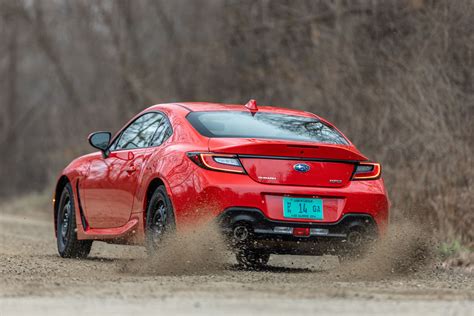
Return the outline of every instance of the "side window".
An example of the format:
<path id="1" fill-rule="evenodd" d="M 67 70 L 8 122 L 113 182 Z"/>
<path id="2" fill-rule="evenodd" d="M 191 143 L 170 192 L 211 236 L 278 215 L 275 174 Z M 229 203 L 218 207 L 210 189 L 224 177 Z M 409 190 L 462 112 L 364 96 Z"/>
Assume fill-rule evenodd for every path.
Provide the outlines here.
<path id="1" fill-rule="evenodd" d="M 139 117 L 124 130 L 111 148 L 112 150 L 127 149 L 141 148 L 148 147 L 153 136 L 157 130 L 164 120 L 163 115 L 156 113 L 148 113 Z"/>
<path id="2" fill-rule="evenodd" d="M 165 117 L 161 122 L 155 134 L 152 139 L 151 146 L 157 146 L 161 145 L 164 141 L 170 137 L 172 133 L 172 129 L 170 123 Z"/>

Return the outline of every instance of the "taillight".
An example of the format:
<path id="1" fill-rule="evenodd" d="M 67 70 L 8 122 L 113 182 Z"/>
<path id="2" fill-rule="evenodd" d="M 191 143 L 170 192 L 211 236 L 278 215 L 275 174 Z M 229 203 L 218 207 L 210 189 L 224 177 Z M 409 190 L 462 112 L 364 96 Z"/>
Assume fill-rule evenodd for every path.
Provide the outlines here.
<path id="1" fill-rule="evenodd" d="M 373 180 L 378 179 L 381 175 L 381 166 L 379 163 L 363 162 L 362 162 L 357 165 L 353 175 L 352 180 Z"/>
<path id="2" fill-rule="evenodd" d="M 191 152 L 186 155 L 195 163 L 199 166 L 203 168 L 216 171 L 236 173 L 244 174 L 245 171 L 241 164 L 239 159 L 234 155 L 219 154 L 207 153 L 199 153 Z"/>

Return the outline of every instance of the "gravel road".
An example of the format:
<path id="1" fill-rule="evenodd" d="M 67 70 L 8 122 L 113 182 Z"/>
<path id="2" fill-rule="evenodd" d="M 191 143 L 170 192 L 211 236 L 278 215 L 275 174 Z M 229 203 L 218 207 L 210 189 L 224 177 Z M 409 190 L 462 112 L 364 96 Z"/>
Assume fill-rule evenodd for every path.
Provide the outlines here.
<path id="1" fill-rule="evenodd" d="M 187 314 L 208 315 L 225 313 L 229 315 L 240 314 L 276 315 L 283 314 L 350 314 L 419 315 L 425 313 L 432 315 L 474 315 L 474 277 L 472 273 L 439 269 L 433 264 L 416 272 L 399 274 L 387 272 L 383 275 L 374 272 L 378 267 L 364 267 L 364 273 L 347 273 L 347 268 L 340 267 L 336 257 L 305 257 L 275 256 L 271 258 L 270 265 L 265 271 L 240 271 L 231 257 L 222 256 L 223 264 L 211 269 L 202 269 L 203 262 L 195 264 L 201 269 L 193 269 L 193 260 L 183 255 L 189 269 L 175 274 L 146 268 L 150 266 L 143 248 L 95 243 L 90 258 L 86 260 L 62 259 L 57 255 L 50 217 L 48 212 L 4 207 L 0 211 L 0 315 L 64 315 L 103 314 L 118 315 L 136 313 L 141 315 L 172 314 Z M 180 256 L 173 256 L 177 266 L 181 265 Z"/>

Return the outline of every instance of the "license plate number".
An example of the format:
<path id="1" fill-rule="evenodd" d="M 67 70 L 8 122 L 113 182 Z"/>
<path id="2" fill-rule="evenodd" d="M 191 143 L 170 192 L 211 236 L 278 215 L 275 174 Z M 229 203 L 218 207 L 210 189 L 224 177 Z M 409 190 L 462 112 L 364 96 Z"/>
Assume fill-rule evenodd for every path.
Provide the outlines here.
<path id="1" fill-rule="evenodd" d="M 283 215 L 285 218 L 306 219 L 323 220 L 323 199 L 301 198 L 283 197 Z"/>

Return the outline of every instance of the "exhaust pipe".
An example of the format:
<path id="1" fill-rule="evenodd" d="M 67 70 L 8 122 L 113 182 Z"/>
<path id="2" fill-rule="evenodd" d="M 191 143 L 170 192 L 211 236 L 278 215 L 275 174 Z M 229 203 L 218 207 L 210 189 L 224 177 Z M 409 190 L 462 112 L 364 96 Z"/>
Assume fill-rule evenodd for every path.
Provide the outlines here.
<path id="1" fill-rule="evenodd" d="M 358 230 L 352 230 L 348 233 L 347 237 L 347 241 L 349 245 L 353 246 L 357 246 L 361 245 L 363 238 L 363 237 L 362 233 Z"/>
<path id="2" fill-rule="evenodd" d="M 250 233 L 249 229 L 247 225 L 240 224 L 240 225 L 235 226 L 233 230 L 233 236 L 236 241 L 241 242 L 245 241 L 249 238 L 250 234 Z"/>

